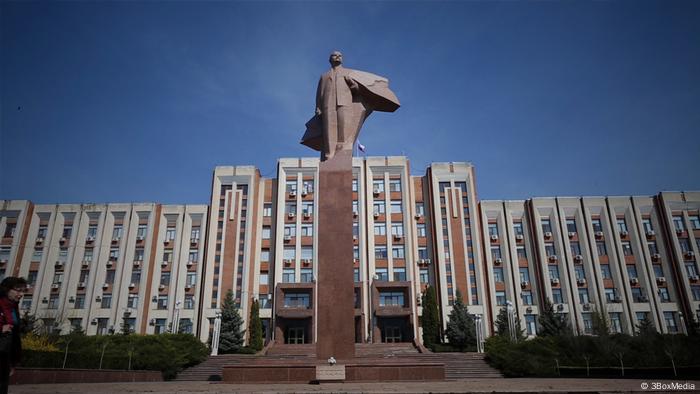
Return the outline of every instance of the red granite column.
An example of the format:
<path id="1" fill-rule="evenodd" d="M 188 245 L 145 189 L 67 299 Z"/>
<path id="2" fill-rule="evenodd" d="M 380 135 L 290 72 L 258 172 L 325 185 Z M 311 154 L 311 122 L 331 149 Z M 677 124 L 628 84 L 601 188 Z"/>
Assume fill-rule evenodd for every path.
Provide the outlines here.
<path id="1" fill-rule="evenodd" d="M 318 272 L 317 347 L 317 359 L 326 360 L 332 356 L 338 360 L 354 358 L 355 352 L 353 259 L 352 218 L 352 151 L 340 151 L 331 159 L 320 163 L 318 210 Z"/>

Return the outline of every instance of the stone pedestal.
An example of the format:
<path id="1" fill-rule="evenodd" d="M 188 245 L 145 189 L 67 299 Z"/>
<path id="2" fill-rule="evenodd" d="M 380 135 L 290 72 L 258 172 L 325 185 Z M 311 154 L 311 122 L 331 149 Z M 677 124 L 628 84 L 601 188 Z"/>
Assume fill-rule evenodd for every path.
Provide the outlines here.
<path id="1" fill-rule="evenodd" d="M 324 361 L 331 357 L 340 360 L 352 359 L 355 355 L 354 289 L 353 274 L 352 201 L 352 151 L 343 151 L 337 153 L 333 158 L 320 163 L 318 209 L 318 263 L 317 284 L 318 288 L 317 303 L 317 358 Z"/>

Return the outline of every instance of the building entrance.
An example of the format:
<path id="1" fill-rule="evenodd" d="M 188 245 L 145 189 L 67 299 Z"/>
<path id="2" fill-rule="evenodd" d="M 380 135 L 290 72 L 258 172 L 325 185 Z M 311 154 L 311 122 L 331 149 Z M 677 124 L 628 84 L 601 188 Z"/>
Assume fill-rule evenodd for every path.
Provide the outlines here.
<path id="1" fill-rule="evenodd" d="M 306 343 L 305 338 L 305 327 L 288 327 L 285 337 L 285 344 L 302 344 Z"/>
<path id="2" fill-rule="evenodd" d="M 401 328 L 397 326 L 385 326 L 382 335 L 383 336 L 382 341 L 386 343 L 402 342 L 402 337 Z"/>

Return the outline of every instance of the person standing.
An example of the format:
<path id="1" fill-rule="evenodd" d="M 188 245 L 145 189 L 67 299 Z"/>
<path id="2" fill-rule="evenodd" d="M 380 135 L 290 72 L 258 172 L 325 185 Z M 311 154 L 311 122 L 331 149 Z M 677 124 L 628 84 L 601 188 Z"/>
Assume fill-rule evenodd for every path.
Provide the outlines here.
<path id="1" fill-rule="evenodd" d="M 21 322 L 18 304 L 27 288 L 27 282 L 24 278 L 18 277 L 6 277 L 0 284 L 0 394 L 4 394 L 8 392 L 8 388 L 10 376 L 14 373 L 14 369 L 21 359 Z"/>

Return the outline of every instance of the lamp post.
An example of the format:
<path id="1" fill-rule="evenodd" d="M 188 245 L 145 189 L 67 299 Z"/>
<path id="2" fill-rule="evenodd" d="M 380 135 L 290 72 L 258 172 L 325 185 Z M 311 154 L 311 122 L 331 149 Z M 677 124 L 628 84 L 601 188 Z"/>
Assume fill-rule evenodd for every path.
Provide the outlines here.
<path id="1" fill-rule="evenodd" d="M 482 324 L 481 315 L 476 315 L 475 318 L 475 328 L 477 347 L 477 352 L 479 353 L 483 353 L 484 351 L 483 327 Z"/>
<path id="2" fill-rule="evenodd" d="M 183 301 L 180 300 L 176 301 L 174 314 L 173 323 L 171 329 L 171 333 L 176 334 L 179 330 L 180 309 L 182 302 Z"/>
<path id="3" fill-rule="evenodd" d="M 511 301 L 507 301 L 506 304 L 507 314 L 508 326 L 510 337 L 512 341 L 516 341 L 517 337 L 515 331 L 515 324 L 514 309 L 513 305 Z"/>
<path id="4" fill-rule="evenodd" d="M 219 340 L 220 336 L 221 317 L 221 313 L 217 312 L 215 316 L 214 322 L 214 326 L 211 345 L 212 349 L 211 355 L 214 356 L 218 355 Z"/>

